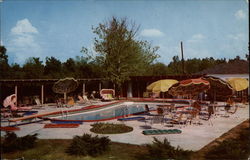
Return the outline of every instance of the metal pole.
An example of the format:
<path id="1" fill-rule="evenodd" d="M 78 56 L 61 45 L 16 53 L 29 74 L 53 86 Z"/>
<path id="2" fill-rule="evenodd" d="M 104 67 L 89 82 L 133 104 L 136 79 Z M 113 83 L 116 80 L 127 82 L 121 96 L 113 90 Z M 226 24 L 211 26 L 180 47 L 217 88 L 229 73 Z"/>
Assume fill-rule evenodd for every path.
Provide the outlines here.
<path id="1" fill-rule="evenodd" d="M 83 84 L 82 88 L 83 86 L 82 90 L 83 94 L 82 92 L 83 96 L 85 93 L 85 83 L 83 83 Z"/>
<path id="2" fill-rule="evenodd" d="M 102 87 L 102 85 L 100 81 L 99 83 L 99 93 L 101 91 Z"/>
<path id="3" fill-rule="evenodd" d="M 18 106 L 18 96 L 17 98 L 18 94 L 17 93 L 18 89 L 16 84 L 15 89 L 16 101 L 16 106 Z"/>
<path id="4" fill-rule="evenodd" d="M 44 85 L 42 85 L 41 88 L 41 102 L 43 106 L 44 103 Z"/>
<path id="5" fill-rule="evenodd" d="M 181 40 L 181 48 L 182 62 L 182 70 L 183 74 L 185 74 L 184 67 L 184 62 L 183 49 L 183 44 Z"/>

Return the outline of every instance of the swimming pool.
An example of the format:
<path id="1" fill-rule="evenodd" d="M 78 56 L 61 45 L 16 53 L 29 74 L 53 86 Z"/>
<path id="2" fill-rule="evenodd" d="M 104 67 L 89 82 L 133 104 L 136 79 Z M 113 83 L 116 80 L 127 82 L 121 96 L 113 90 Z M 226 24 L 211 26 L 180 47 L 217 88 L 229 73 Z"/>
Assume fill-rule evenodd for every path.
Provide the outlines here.
<path id="1" fill-rule="evenodd" d="M 137 114 L 144 113 L 146 112 L 145 105 L 149 105 L 147 106 L 152 110 L 156 109 L 158 105 L 162 105 L 160 104 L 165 103 L 167 102 L 158 101 L 154 101 L 154 102 L 150 101 L 146 101 L 142 102 L 138 101 L 131 102 L 133 101 L 124 101 L 126 102 L 121 102 L 104 105 L 101 107 L 96 107 L 96 109 L 88 111 L 84 110 L 70 111 L 49 116 L 43 117 L 51 120 L 68 121 L 79 121 L 88 122 L 103 121 L 115 119 L 124 117 Z"/>

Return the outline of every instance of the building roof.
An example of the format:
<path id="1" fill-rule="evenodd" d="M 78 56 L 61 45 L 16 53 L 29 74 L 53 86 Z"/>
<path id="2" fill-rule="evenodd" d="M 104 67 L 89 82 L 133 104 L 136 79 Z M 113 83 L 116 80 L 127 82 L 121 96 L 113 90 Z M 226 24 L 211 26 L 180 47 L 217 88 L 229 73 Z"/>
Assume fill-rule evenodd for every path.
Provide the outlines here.
<path id="1" fill-rule="evenodd" d="M 198 74 L 249 74 L 249 62 L 244 60 L 232 60 L 234 61 L 230 61 L 230 62 L 217 65 L 211 68 L 209 68 L 197 73 Z"/>

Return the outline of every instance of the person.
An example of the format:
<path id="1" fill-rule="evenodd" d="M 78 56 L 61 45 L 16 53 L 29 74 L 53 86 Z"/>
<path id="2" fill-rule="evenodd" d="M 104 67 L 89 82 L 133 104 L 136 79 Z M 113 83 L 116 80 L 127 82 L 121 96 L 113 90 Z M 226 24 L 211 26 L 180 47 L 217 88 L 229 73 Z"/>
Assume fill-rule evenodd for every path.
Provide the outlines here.
<path id="1" fill-rule="evenodd" d="M 95 99 L 95 96 L 96 92 L 94 91 L 93 90 L 90 96 L 91 99 Z"/>
<path id="2" fill-rule="evenodd" d="M 30 110 L 33 108 L 31 107 L 17 107 L 16 104 L 17 99 L 15 94 L 13 94 L 7 97 L 6 98 L 3 103 L 3 106 L 9 108 L 10 108 L 11 111 L 26 110 Z"/>
<path id="3" fill-rule="evenodd" d="M 224 108 L 226 112 L 230 112 L 229 111 L 231 108 L 234 102 L 233 101 L 231 98 L 228 98 L 227 103 Z"/>
<path id="4" fill-rule="evenodd" d="M 209 105 L 208 108 L 208 119 L 210 119 L 211 115 L 214 114 L 214 109 L 213 105 Z"/>
<path id="5" fill-rule="evenodd" d="M 150 112 L 148 105 L 146 103 L 145 108 L 145 112 L 148 113 Z"/>
<path id="6" fill-rule="evenodd" d="M 231 107 L 231 105 L 230 104 L 226 104 L 224 108 L 226 112 L 230 112 L 229 111 Z"/>
<path id="7" fill-rule="evenodd" d="M 163 108 L 159 107 L 158 106 L 157 111 L 158 115 L 163 115 L 164 111 Z"/>
<path id="8" fill-rule="evenodd" d="M 193 104 L 193 107 L 199 111 L 201 111 L 201 105 L 197 102 L 199 101 L 195 101 Z"/>

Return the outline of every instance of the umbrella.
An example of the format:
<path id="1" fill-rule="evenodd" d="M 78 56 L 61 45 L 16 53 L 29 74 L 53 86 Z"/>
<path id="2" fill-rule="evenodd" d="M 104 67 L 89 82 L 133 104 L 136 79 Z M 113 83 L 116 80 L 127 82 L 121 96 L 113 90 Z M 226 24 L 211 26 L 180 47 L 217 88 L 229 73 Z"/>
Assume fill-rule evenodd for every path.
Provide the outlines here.
<path id="1" fill-rule="evenodd" d="M 198 79 L 191 79 L 183 80 L 178 83 L 174 84 L 169 90 L 169 93 L 174 96 L 181 95 L 195 95 L 203 91 L 208 90 L 210 86 L 209 82 L 200 78 L 196 78 Z"/>
<path id="2" fill-rule="evenodd" d="M 59 81 L 55 82 L 55 83 L 52 88 L 52 89 L 55 93 L 64 94 L 64 98 L 66 101 L 66 94 L 71 92 L 75 90 L 78 86 L 78 84 L 77 80 L 76 80 L 73 78 L 66 78 L 64 79 L 60 79 Z"/>
<path id="3" fill-rule="evenodd" d="M 211 76 L 205 76 L 201 78 L 207 81 L 209 81 L 210 85 L 210 89 L 208 90 L 208 94 L 212 97 L 214 97 L 216 99 L 220 98 L 225 99 L 227 99 L 232 96 L 234 91 L 230 84 L 227 82 L 219 78 Z"/>
<path id="4" fill-rule="evenodd" d="M 3 106 L 6 107 L 11 106 L 11 107 L 15 106 L 16 100 L 16 95 L 14 94 L 11 95 L 5 98 L 5 100 L 3 102 Z"/>
<path id="5" fill-rule="evenodd" d="M 230 85 L 232 86 L 235 91 L 240 91 L 244 90 L 248 88 L 249 84 L 248 80 L 244 78 L 232 78 L 227 80 Z"/>
<path id="6" fill-rule="evenodd" d="M 151 90 L 151 91 L 156 93 L 159 92 L 164 92 L 168 91 L 169 88 L 173 85 L 177 83 L 178 83 L 178 81 L 173 79 L 166 79 L 162 80 L 159 80 L 150 84 L 151 85 L 147 86 L 147 90 Z"/>

